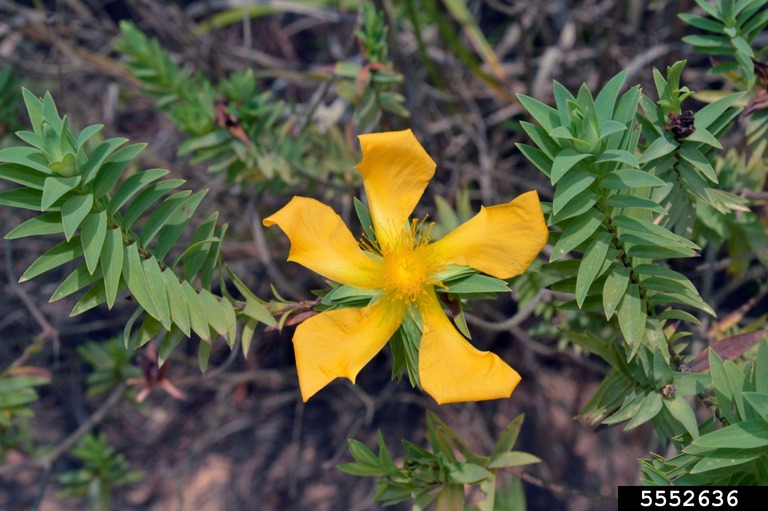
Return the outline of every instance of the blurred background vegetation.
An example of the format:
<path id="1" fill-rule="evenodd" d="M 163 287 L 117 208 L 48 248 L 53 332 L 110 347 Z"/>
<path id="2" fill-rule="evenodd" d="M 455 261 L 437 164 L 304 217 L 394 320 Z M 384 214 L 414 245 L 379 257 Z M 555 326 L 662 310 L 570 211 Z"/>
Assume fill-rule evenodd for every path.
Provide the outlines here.
<path id="1" fill-rule="evenodd" d="M 514 146 L 528 141 L 519 123 L 530 119 L 514 94 L 524 94 L 551 104 L 553 79 L 574 91 L 584 82 L 594 91 L 621 70 L 628 69 L 627 82 L 654 91 L 652 71 L 688 59 L 681 81 L 694 90 L 722 90 L 727 80 L 708 71 L 712 61 L 681 40 L 692 31 L 676 15 L 695 11 L 695 2 L 658 0 L 379 0 L 372 10 L 353 0 L 298 0 L 163 2 L 143 0 L 73 0 L 22 2 L 0 0 L 0 148 L 18 143 L 11 134 L 23 128 L 21 85 L 40 96 L 48 89 L 73 127 L 104 123 L 103 139 L 118 136 L 149 144 L 138 160 L 140 168 L 168 168 L 192 190 L 209 189 L 192 222 L 197 227 L 215 210 L 229 226 L 222 257 L 256 295 L 267 300 L 275 291 L 290 300 L 313 299 L 312 290 L 325 286 L 317 276 L 285 261 L 287 240 L 261 227 L 261 220 L 297 193 L 322 199 L 354 225 L 353 195 L 359 196 L 357 133 L 412 128 L 439 168 L 417 212 L 436 219 L 435 234 L 451 230 L 484 204 L 500 203 L 535 188 L 544 202 L 553 199 L 550 183 Z M 53 245 L 50 238 L 40 236 L 19 242 L 3 240 L 3 293 L 0 299 L 0 360 L 6 373 L 25 378 L 15 406 L 23 420 L 3 430 L 0 448 L 3 466 L 25 468 L 0 471 L 0 509 L 82 509 L 82 499 L 117 509 L 240 509 L 351 510 L 380 509 L 372 500 L 374 481 L 351 477 L 333 467 L 349 460 L 347 437 L 375 447 L 377 428 L 396 450 L 402 437 L 418 443 L 425 436 L 425 410 L 436 404 L 404 383 L 389 382 L 389 356 L 380 354 L 352 386 L 338 380 L 305 405 L 299 398 L 288 325 L 283 331 L 259 327 L 245 352 L 215 343 L 208 373 L 200 375 L 197 343 L 182 343 L 161 371 L 156 370 L 157 354 L 148 349 L 131 358 L 115 341 L 133 310 L 119 301 L 109 314 L 100 308 L 69 318 L 75 299 L 47 300 L 72 268 L 62 267 L 20 287 L 17 279 L 37 256 Z M 510 400 L 439 407 L 439 415 L 479 452 L 492 452 L 496 439 L 521 412 L 527 415 L 516 446 L 544 460 L 519 472 L 503 486 L 509 510 L 525 499 L 529 509 L 614 510 L 616 485 L 637 483 L 641 468 L 636 459 L 662 449 L 648 424 L 624 434 L 617 428 L 595 429 L 586 419 L 575 419 L 609 368 L 559 336 L 557 326 L 574 318 L 550 305 L 556 294 L 531 280 L 520 280 L 513 295 L 478 304 L 466 315 L 476 347 L 494 350 L 522 374 L 523 382 Z M 765 325 L 766 268 L 751 257 L 766 250 L 749 232 L 734 240 L 715 222 L 722 242 L 701 259 L 682 262 L 706 300 L 724 319 L 715 323 L 705 318 L 695 337 L 702 343 Z M 27 219 L 23 212 L 1 208 L 3 234 Z M 45 464 L 29 462 L 28 453 L 49 446 Z M 761 193 L 765 177 L 756 179 L 750 192 Z M 119 400 L 126 388 L 142 400 Z M 728 260 L 728 249 L 750 257 Z M 702 105 L 690 97 L 689 109 Z"/>

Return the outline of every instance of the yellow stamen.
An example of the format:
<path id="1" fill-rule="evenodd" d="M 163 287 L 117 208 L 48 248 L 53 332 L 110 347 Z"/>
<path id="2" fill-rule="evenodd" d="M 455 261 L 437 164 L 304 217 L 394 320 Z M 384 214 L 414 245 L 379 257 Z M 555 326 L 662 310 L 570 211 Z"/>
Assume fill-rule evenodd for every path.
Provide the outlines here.
<path id="1" fill-rule="evenodd" d="M 429 243 L 432 224 L 425 227 L 425 220 L 418 221 L 414 219 L 407 229 L 403 230 L 400 237 L 389 243 L 381 245 L 383 271 L 382 272 L 383 281 L 381 286 L 386 296 L 393 299 L 411 304 L 415 302 L 424 295 L 431 287 L 440 284 L 432 277 L 439 269 L 439 265 L 426 248 Z"/>

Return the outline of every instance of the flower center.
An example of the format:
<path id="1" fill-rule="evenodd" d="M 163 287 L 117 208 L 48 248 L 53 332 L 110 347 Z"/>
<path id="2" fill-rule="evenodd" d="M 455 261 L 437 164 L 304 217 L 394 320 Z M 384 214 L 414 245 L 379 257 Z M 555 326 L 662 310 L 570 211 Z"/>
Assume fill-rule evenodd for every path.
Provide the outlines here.
<path id="1" fill-rule="evenodd" d="M 438 265 L 427 248 L 429 240 L 429 230 L 422 230 L 423 222 L 418 222 L 414 220 L 409 229 L 405 230 L 401 238 L 396 240 L 392 243 L 381 247 L 383 270 L 383 278 L 382 287 L 386 295 L 397 300 L 412 303 L 426 293 L 430 286 L 440 284 L 432 277 L 438 269 Z"/>

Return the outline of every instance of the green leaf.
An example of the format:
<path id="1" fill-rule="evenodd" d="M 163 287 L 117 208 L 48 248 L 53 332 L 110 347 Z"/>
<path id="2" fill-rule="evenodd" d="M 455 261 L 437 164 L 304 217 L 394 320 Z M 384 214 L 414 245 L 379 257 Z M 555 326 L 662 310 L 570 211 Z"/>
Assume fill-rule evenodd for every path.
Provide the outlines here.
<path id="1" fill-rule="evenodd" d="M 28 188 L 14 188 L 16 189 L 7 190 L 0 192 L 0 206 L 5 206 L 15 208 L 29 209 L 36 211 L 42 211 L 41 204 L 42 192 L 40 191 Z M 56 211 L 59 209 L 51 207 L 50 211 Z"/>
<path id="2" fill-rule="evenodd" d="M 693 250 L 700 250 L 699 246 L 683 237 L 675 234 L 665 228 L 648 221 L 630 217 L 625 215 L 619 215 L 613 218 L 613 223 L 619 227 L 631 230 L 636 231 L 646 238 L 650 235 L 654 235 L 668 240 L 683 247 L 689 248 Z"/>
<path id="3" fill-rule="evenodd" d="M 613 269 L 609 272 L 604 284 L 603 293 L 603 308 L 607 320 L 609 320 L 616 310 L 619 303 L 624 295 L 630 280 L 630 269 L 620 265 L 614 265 Z"/>
<path id="4" fill-rule="evenodd" d="M 615 106 L 616 106 L 618 95 L 628 75 L 628 70 L 623 70 L 610 79 L 605 85 L 596 97 L 594 102 L 596 114 L 599 121 L 606 121 L 612 119 Z"/>
<path id="5" fill-rule="evenodd" d="M 141 153 L 147 144 L 143 143 L 138 143 L 127 146 L 113 153 L 99 168 L 93 182 L 93 193 L 96 198 L 100 198 L 109 192 L 116 185 L 128 163 Z M 162 171 L 161 176 L 168 173 L 166 171 Z M 148 176 L 144 176 L 137 179 L 144 179 Z M 144 172 L 141 172 L 135 175 L 140 175 Z M 115 210 L 119 209 L 119 205 L 116 209 Z"/>
<path id="6" fill-rule="evenodd" d="M 555 215 L 569 202 L 580 202 L 583 196 L 582 192 L 588 188 L 595 180 L 595 176 L 584 170 L 577 169 L 562 178 L 555 192 L 552 204 L 552 210 Z"/>
<path id="7" fill-rule="evenodd" d="M 94 179 L 98 171 L 110 155 L 120 146 L 129 140 L 125 138 L 113 138 L 103 142 L 96 148 L 82 167 L 81 172 L 83 183 L 88 183 Z"/>
<path id="8" fill-rule="evenodd" d="M 646 314 L 643 308 L 643 303 L 640 296 L 640 292 L 638 284 L 629 284 L 618 308 L 618 318 L 621 331 L 627 341 L 630 345 L 634 345 L 642 340 L 645 332 Z"/>
<path id="9" fill-rule="evenodd" d="M 644 165 L 649 162 L 666 156 L 674 152 L 677 148 L 678 144 L 666 138 L 666 136 L 660 136 L 659 138 L 655 139 L 651 145 L 644 151 L 639 161 L 639 165 Z"/>
<path id="10" fill-rule="evenodd" d="M 242 313 L 253 319 L 270 326 L 276 326 L 276 322 L 274 318 L 267 309 L 261 302 L 252 299 L 248 299 Z"/>
<path id="11" fill-rule="evenodd" d="M 538 149 L 528 145 L 518 143 L 516 145 L 520 152 L 539 169 L 542 173 L 550 178 L 552 159 L 543 152 Z"/>
<path id="12" fill-rule="evenodd" d="M 617 208 L 639 208 L 651 211 L 660 214 L 666 215 L 666 210 L 655 201 L 631 195 L 615 194 L 609 197 L 606 202 L 607 205 Z"/>
<path id="13" fill-rule="evenodd" d="M 161 197 L 170 191 L 182 185 L 185 181 L 181 179 L 171 179 L 158 182 L 151 185 L 141 191 L 127 208 L 123 216 L 123 224 L 126 229 L 131 227 L 134 222 Z"/>
<path id="14" fill-rule="evenodd" d="M 244 323 L 241 336 L 241 344 L 243 356 L 247 359 L 250 348 L 255 332 L 257 325 L 258 327 L 259 322 L 253 319 L 248 319 Z"/>
<path id="15" fill-rule="evenodd" d="M 677 309 L 669 309 L 664 311 L 658 315 L 659 320 L 665 321 L 672 320 L 680 320 L 685 321 L 697 326 L 701 326 L 701 322 L 694 316 L 688 312 Z"/>
<path id="16" fill-rule="evenodd" d="M 694 142 L 701 143 L 708 145 L 717 149 L 722 149 L 722 146 L 718 139 L 711 133 L 707 130 L 702 128 L 700 129 L 696 129 L 695 131 L 685 138 L 685 142 L 692 143 Z"/>
<path id="17" fill-rule="evenodd" d="M 768 341 L 764 338 L 759 344 L 755 360 L 754 373 L 754 387 L 757 392 L 764 394 L 768 394 Z"/>
<path id="18" fill-rule="evenodd" d="M 506 452 L 493 456 L 487 466 L 490 469 L 501 469 L 522 466 L 541 462 L 541 459 L 529 453 L 518 451 L 513 451 L 511 452 Z"/>
<path id="19" fill-rule="evenodd" d="M 200 303 L 206 315 L 206 321 L 218 334 L 225 337 L 227 336 L 228 328 L 227 320 L 222 314 L 218 298 L 214 296 L 211 292 L 205 289 L 201 289 L 198 294 Z"/>
<path id="20" fill-rule="evenodd" d="M 627 249 L 627 254 L 631 257 L 649 259 L 660 259 L 683 258 L 695 257 L 697 253 L 691 249 L 682 247 L 672 246 L 646 245 L 636 244 Z M 622 241 L 626 243 L 638 243 L 644 240 L 634 236 L 622 236 Z M 655 240 L 647 240 L 652 242 Z"/>
<path id="21" fill-rule="evenodd" d="M 202 373 L 206 373 L 212 349 L 212 344 L 203 340 L 198 343 L 198 362 L 199 368 Z"/>
<path id="22" fill-rule="evenodd" d="M 631 167 L 638 167 L 638 160 L 633 154 L 625 150 L 605 150 L 594 163 L 598 164 L 612 162 L 623 163 Z"/>
<path id="23" fill-rule="evenodd" d="M 75 189 L 80 182 L 80 176 L 66 177 L 50 176 L 45 179 L 40 206 L 42 212 L 51 208 L 55 202 L 67 193 Z"/>
<path id="24" fill-rule="evenodd" d="M 493 457 L 511 451 L 517 441 L 524 419 L 524 414 L 520 414 L 516 418 L 512 420 L 499 437 L 493 452 Z"/>
<path id="25" fill-rule="evenodd" d="M 70 313 L 70 318 L 92 309 L 105 302 L 106 298 L 103 282 L 102 280 L 98 280 L 84 293 L 75 305 Z"/>
<path id="26" fill-rule="evenodd" d="M 21 185 L 39 190 L 43 190 L 45 179 L 50 175 L 33 170 L 28 167 L 14 164 L 4 164 L 0 166 L 0 179 L 4 179 Z"/>
<path id="27" fill-rule="evenodd" d="M 176 328 L 172 328 L 164 337 L 158 350 L 158 364 L 162 366 L 168 359 L 178 345 L 185 337 L 184 333 Z M 202 345 L 207 343 L 201 342 Z"/>
<path id="28" fill-rule="evenodd" d="M 583 304 L 590 287 L 596 278 L 605 261 L 611 239 L 611 234 L 606 231 L 601 231 L 597 235 L 587 249 L 582 260 L 578 270 L 576 282 L 576 301 L 580 308 Z"/>
<path id="29" fill-rule="evenodd" d="M 729 449 L 724 452 L 716 451 L 702 459 L 690 468 L 690 474 L 700 474 L 715 470 L 726 469 L 733 471 L 735 467 L 748 463 L 765 453 L 759 452 L 752 452 L 736 451 Z"/>
<path id="30" fill-rule="evenodd" d="M 213 237 L 218 217 L 218 212 L 214 212 L 199 226 L 192 238 L 189 248 L 179 258 L 184 260 L 183 271 L 184 280 L 192 280 L 201 269 L 210 250 L 210 244 L 217 240 Z M 178 263 L 178 259 L 174 265 Z"/>
<path id="31" fill-rule="evenodd" d="M 31 126 L 32 126 L 36 133 L 40 134 L 40 126 L 42 123 L 42 101 L 26 88 L 22 87 L 22 94 L 27 111 Z"/>
<path id="32" fill-rule="evenodd" d="M 554 185 L 570 170 L 579 162 L 593 155 L 586 153 L 578 153 L 575 149 L 569 148 L 560 152 L 555 158 L 551 166 L 551 173 L 550 178 L 553 185 Z"/>
<path id="33" fill-rule="evenodd" d="M 720 412 L 730 424 L 738 421 L 737 417 L 733 415 L 731 410 L 733 406 L 734 396 L 734 389 L 723 363 L 718 354 L 711 347 L 708 351 L 708 358 L 711 376 Z"/>
<path id="34" fill-rule="evenodd" d="M 72 294 L 94 283 L 102 277 L 101 272 L 97 270 L 91 274 L 86 266 L 81 265 L 70 274 L 59 286 L 54 292 L 50 298 L 50 302 L 54 302 Z"/>
<path id="35" fill-rule="evenodd" d="M 439 292 L 460 294 L 483 293 L 488 293 L 509 292 L 510 290 L 508 285 L 505 281 L 477 273 L 475 273 L 466 277 L 453 280 L 445 284 L 447 288 L 438 287 L 435 289 Z"/>
<path id="36" fill-rule="evenodd" d="M 768 423 L 768 394 L 753 392 L 744 392 L 743 395 L 754 411 L 767 425 Z"/>
<path id="37" fill-rule="evenodd" d="M 113 307 L 120 285 L 121 276 L 123 272 L 124 250 L 122 236 L 122 231 L 118 228 L 106 230 L 100 261 L 102 272 L 104 276 L 104 285 L 107 304 L 109 309 Z"/>
<path id="38" fill-rule="evenodd" d="M 136 302 L 151 316 L 159 321 L 163 319 L 156 307 L 152 298 L 138 249 L 138 243 L 132 243 L 124 247 L 124 264 L 122 270 L 122 275 Z"/>
<path id="39" fill-rule="evenodd" d="M 167 296 L 171 321 L 189 338 L 191 335 L 189 310 L 183 297 L 184 291 L 177 275 L 169 268 L 165 268 L 162 273 L 163 281 Z"/>
<path id="40" fill-rule="evenodd" d="M 663 398 L 660 393 L 653 391 L 649 391 L 645 396 L 642 401 L 637 412 L 623 429 L 626 431 L 641 425 L 657 416 L 662 409 L 663 405 Z"/>
<path id="41" fill-rule="evenodd" d="M 192 191 L 186 190 L 172 194 L 167 198 L 158 206 L 151 213 L 141 230 L 140 239 L 141 245 L 146 248 L 151 241 L 185 202 L 190 195 Z"/>
<path id="42" fill-rule="evenodd" d="M 677 393 L 671 398 L 664 398 L 663 403 L 665 407 L 670 413 L 686 430 L 694 440 L 699 437 L 698 425 L 695 414 L 693 409 L 679 393 Z"/>
<path id="43" fill-rule="evenodd" d="M 695 115 L 694 125 L 697 129 L 700 128 L 706 129 L 716 121 L 726 110 L 732 106 L 744 96 L 745 92 L 738 92 L 740 93 L 731 94 L 707 105 L 698 111 Z"/>
<path id="44" fill-rule="evenodd" d="M 605 214 L 592 210 L 578 217 L 571 222 L 567 226 L 553 248 L 550 262 L 555 261 L 567 253 L 573 250 L 591 237 L 600 226 L 605 218 Z"/>
<path id="45" fill-rule="evenodd" d="M 32 147 L 22 146 L 10 147 L 4 149 L 0 149 L 0 163 L 13 163 L 27 167 L 50 176 L 52 173 L 47 164 L 47 161 L 40 150 Z"/>
<path id="46" fill-rule="evenodd" d="M 108 207 L 108 214 L 113 215 L 137 193 L 144 187 L 169 173 L 169 171 L 162 169 L 151 169 L 132 175 L 125 180 L 116 191 L 111 200 Z"/>
<path id="47" fill-rule="evenodd" d="M 464 462 L 460 462 L 458 467 L 447 474 L 448 480 L 451 482 L 461 484 L 475 484 L 493 476 L 487 469 L 473 463 Z"/>
<path id="48" fill-rule="evenodd" d="M 18 281 L 21 283 L 31 279 L 54 268 L 70 262 L 82 256 L 82 249 L 80 241 L 80 236 L 76 236 L 69 240 L 59 243 L 47 251 L 31 264 Z"/>
<path id="49" fill-rule="evenodd" d="M 711 450 L 718 449 L 758 449 L 768 447 L 768 423 L 759 419 L 747 420 L 749 421 L 738 422 L 702 436 L 692 442 L 692 445 L 701 449 Z"/>
<path id="50" fill-rule="evenodd" d="M 684 143 L 680 146 L 679 154 L 697 170 L 706 176 L 711 182 L 718 183 L 716 172 L 703 153 L 689 144 Z"/>
<path id="51" fill-rule="evenodd" d="M 192 331 L 196 334 L 203 340 L 210 340 L 210 330 L 208 326 L 207 315 L 198 294 L 192 286 L 186 280 L 182 282 L 182 287 L 184 294 L 184 299 L 188 307 L 191 327 Z"/>
<path id="52" fill-rule="evenodd" d="M 521 94 L 516 94 L 516 96 L 523 106 L 540 125 L 547 131 L 551 131 L 556 127 L 560 125 L 560 118 L 557 110 L 531 97 Z"/>
<path id="53" fill-rule="evenodd" d="M 154 253 L 158 260 L 163 260 L 168 253 L 182 235 L 200 203 L 208 190 L 202 190 L 188 197 L 181 206 L 170 218 L 165 224 L 160 233 L 157 242 Z"/>
<path id="54" fill-rule="evenodd" d="M 520 125 L 526 133 L 536 145 L 550 161 L 550 164 L 546 164 L 546 170 L 542 170 L 545 174 L 549 176 L 551 167 L 551 162 L 562 149 L 559 143 L 554 140 L 544 128 L 522 121 L 521 120 Z"/>
<path id="55" fill-rule="evenodd" d="M 96 124 L 94 125 L 90 125 L 83 129 L 78 136 L 76 144 L 76 150 L 82 148 L 89 139 L 104 128 L 104 124 Z"/>
<path id="56" fill-rule="evenodd" d="M 618 169 L 607 174 L 599 181 L 599 186 L 606 189 L 617 190 L 624 190 L 628 188 L 653 187 L 664 186 L 666 183 L 654 175 L 646 171 L 631 169 Z"/>
<path id="57" fill-rule="evenodd" d="M 355 197 L 354 200 L 354 204 L 355 210 L 364 232 L 367 239 L 372 242 L 376 240 L 375 233 L 373 229 L 372 217 L 367 207 Z"/>
<path id="58" fill-rule="evenodd" d="M 56 106 L 50 93 L 47 90 L 43 98 L 42 107 L 42 114 L 43 118 L 55 131 L 58 135 L 62 135 L 62 126 L 63 128 L 62 120 L 57 110 Z"/>
<path id="59" fill-rule="evenodd" d="M 142 261 L 143 270 L 146 278 L 147 287 L 157 315 L 152 315 L 160 322 L 166 330 L 171 330 L 171 320 L 169 304 L 168 302 L 169 298 L 165 286 L 165 280 L 159 265 L 153 255 Z"/>
<path id="60" fill-rule="evenodd" d="M 63 226 L 61 222 L 61 215 L 58 211 L 39 215 L 28 220 L 19 225 L 6 234 L 5 239 L 12 240 L 39 235 L 58 234 L 63 232 Z"/>
<path id="61" fill-rule="evenodd" d="M 226 298 L 224 297 L 219 300 L 219 305 L 220 313 L 226 322 L 226 333 L 224 334 L 227 344 L 232 348 L 237 338 L 237 317 L 232 303 Z"/>
<path id="62" fill-rule="evenodd" d="M 81 237 L 83 245 L 83 251 L 87 268 L 90 273 L 94 273 L 97 268 L 106 236 L 107 226 L 107 218 L 106 211 L 90 214 L 82 223 Z"/>
<path id="63" fill-rule="evenodd" d="M 62 224 L 64 228 L 65 239 L 70 240 L 82 222 L 89 214 L 93 205 L 93 196 L 89 194 L 87 195 L 76 195 L 69 198 L 63 203 L 61 208 Z"/>
<path id="64" fill-rule="evenodd" d="M 652 307 L 674 303 L 686 305 L 699 309 L 713 316 L 717 315 L 709 305 L 704 302 L 697 296 L 691 296 L 690 294 L 668 293 L 662 293 L 650 296 L 649 303 Z"/>

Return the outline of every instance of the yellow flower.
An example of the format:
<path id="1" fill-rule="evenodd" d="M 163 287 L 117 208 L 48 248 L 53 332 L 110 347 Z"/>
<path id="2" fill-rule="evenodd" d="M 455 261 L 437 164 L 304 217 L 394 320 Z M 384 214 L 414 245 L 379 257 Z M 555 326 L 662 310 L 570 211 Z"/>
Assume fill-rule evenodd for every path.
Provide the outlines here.
<path id="1" fill-rule="evenodd" d="M 418 353 L 418 370 L 421 387 L 439 403 L 482 400 L 509 397 L 520 380 L 519 374 L 493 353 L 477 351 L 455 328 L 444 312 L 434 288 L 442 285 L 434 275 L 451 264 L 465 265 L 500 279 L 522 274 L 547 242 L 548 233 L 536 191 L 525 193 L 508 203 L 484 208 L 474 217 L 433 244 L 417 222 L 409 222 L 409 218 L 435 171 L 435 164 L 410 130 L 359 136 L 363 157 L 357 169 L 361 172 L 371 214 L 376 243 L 358 243 L 340 217 L 329 207 L 311 198 L 295 197 L 283 208 L 263 221 L 266 226 L 278 225 L 290 239 L 291 247 L 288 260 L 296 262 L 338 283 L 375 292 L 375 298 L 366 307 L 329 310 L 307 319 L 297 327 L 293 339 L 301 394 L 305 401 L 337 377 L 345 377 L 354 382 L 358 373 L 387 343 L 409 313 L 419 318 L 422 332 Z"/>

